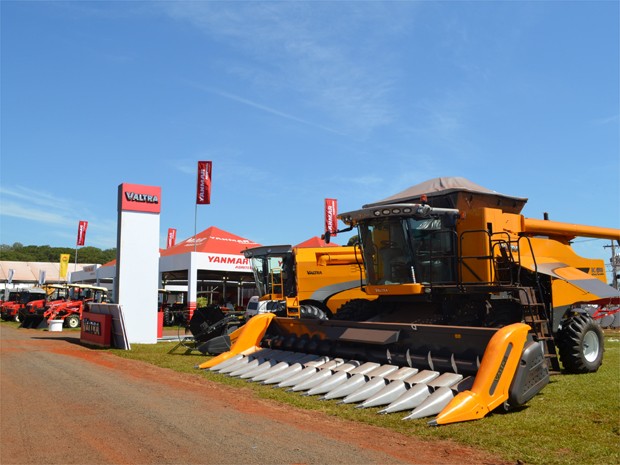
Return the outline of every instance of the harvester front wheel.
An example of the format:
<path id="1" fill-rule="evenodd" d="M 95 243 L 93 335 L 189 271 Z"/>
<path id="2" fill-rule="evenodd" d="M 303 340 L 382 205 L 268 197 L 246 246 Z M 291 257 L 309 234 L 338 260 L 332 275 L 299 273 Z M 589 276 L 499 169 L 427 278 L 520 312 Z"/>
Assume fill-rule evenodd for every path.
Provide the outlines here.
<path id="1" fill-rule="evenodd" d="M 589 315 L 585 314 L 577 314 L 567 319 L 562 323 L 562 327 L 558 333 L 558 346 L 560 359 L 566 371 L 573 373 L 583 373 L 596 372 L 601 365 L 603 359 L 604 345 L 603 332 L 599 325 L 595 323 Z"/>
<path id="2" fill-rule="evenodd" d="M 326 320 L 328 319 L 327 315 L 324 311 L 317 307 L 313 305 L 304 304 L 300 306 L 300 318 L 315 319 Z"/>
<path id="3" fill-rule="evenodd" d="M 80 325 L 80 321 L 79 316 L 75 315 L 71 315 L 65 319 L 65 323 L 68 328 L 78 328 Z"/>

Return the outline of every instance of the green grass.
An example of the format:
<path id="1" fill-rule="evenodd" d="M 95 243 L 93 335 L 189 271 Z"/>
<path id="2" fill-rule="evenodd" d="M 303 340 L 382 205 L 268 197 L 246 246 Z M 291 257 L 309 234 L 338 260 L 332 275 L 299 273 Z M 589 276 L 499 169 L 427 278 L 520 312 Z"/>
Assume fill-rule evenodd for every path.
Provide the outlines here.
<path id="1" fill-rule="evenodd" d="M 194 368 L 210 358 L 197 353 L 185 354 L 182 347 L 169 354 L 176 343 L 132 344 L 131 351 L 109 350 L 118 356 L 141 361 L 180 372 L 193 374 L 228 386 L 232 389 L 251 390 L 257 397 L 305 409 L 318 411 L 341 418 L 390 429 L 404 434 L 431 439 L 449 439 L 497 454 L 507 460 L 532 464 L 603 464 L 620 463 L 620 331 L 606 331 L 604 365 L 595 373 L 584 375 L 554 375 L 549 385 L 523 407 L 507 413 L 493 413 L 478 421 L 460 423 L 433 428 L 427 425 L 427 420 L 401 421 L 405 414 L 377 415 L 377 409 L 356 409 L 351 405 L 337 405 L 337 401 L 320 401 L 316 398 L 301 395 Z"/>

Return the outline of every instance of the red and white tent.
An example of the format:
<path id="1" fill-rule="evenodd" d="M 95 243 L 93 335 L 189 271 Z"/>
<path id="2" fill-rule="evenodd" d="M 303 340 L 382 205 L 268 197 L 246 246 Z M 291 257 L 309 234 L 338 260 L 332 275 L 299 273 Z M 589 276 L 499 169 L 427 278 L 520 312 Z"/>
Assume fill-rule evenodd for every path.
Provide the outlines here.
<path id="1" fill-rule="evenodd" d="M 226 284 L 230 288 L 234 282 L 239 292 L 244 283 L 254 287 L 254 281 L 250 264 L 243 254 L 243 249 L 259 246 L 260 244 L 212 226 L 205 230 L 179 243 L 172 247 L 161 251 L 159 267 L 162 282 L 179 281 L 187 281 L 188 297 L 188 304 L 191 309 L 195 308 L 199 284 L 203 289 L 205 284 L 224 283 L 222 294 L 226 294 Z M 238 292 L 238 304 L 241 297 Z"/>
<path id="2" fill-rule="evenodd" d="M 190 253 L 200 253 L 205 255 L 202 259 L 206 266 L 206 269 L 224 271 L 241 271 L 252 272 L 248 261 L 243 254 L 243 250 L 247 248 L 259 246 L 260 244 L 233 234 L 213 226 L 181 242 L 170 248 L 162 250 L 160 254 L 162 258 Z M 162 267 L 160 262 L 160 272 Z"/>

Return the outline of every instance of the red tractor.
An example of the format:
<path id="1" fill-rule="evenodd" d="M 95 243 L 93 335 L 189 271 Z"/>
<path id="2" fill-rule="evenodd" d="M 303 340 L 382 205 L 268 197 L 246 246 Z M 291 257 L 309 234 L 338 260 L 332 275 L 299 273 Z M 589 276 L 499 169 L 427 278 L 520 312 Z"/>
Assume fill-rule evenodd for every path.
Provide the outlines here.
<path id="1" fill-rule="evenodd" d="M 0 316 L 1 320 L 20 322 L 20 310 L 25 308 L 28 303 L 36 300 L 45 299 L 46 295 L 47 295 L 45 290 L 40 288 L 31 288 L 29 289 L 25 289 L 13 291 L 10 291 L 7 300 L 3 302 L 0 311 Z"/>
<path id="2" fill-rule="evenodd" d="M 166 326 L 185 325 L 187 320 L 186 315 L 186 296 L 187 292 L 183 291 L 160 289 L 158 292 L 158 312 L 163 313 L 163 325 Z"/>
<path id="3" fill-rule="evenodd" d="M 19 319 L 21 323 L 20 327 L 27 328 L 38 328 L 44 321 L 41 315 L 45 312 L 45 307 L 62 302 L 68 297 L 68 288 L 66 284 L 49 284 L 44 286 L 47 297 L 31 301 L 19 310 Z"/>
<path id="4" fill-rule="evenodd" d="M 48 322 L 51 320 L 63 320 L 63 326 L 69 328 L 76 328 L 80 327 L 84 307 L 90 302 L 105 302 L 107 299 L 107 288 L 85 284 L 69 284 L 69 294 L 67 299 L 50 303 L 43 309 L 38 309 L 37 314 L 40 321 L 36 321 L 36 325 L 31 325 L 32 328 L 38 326 L 44 322 Z"/>

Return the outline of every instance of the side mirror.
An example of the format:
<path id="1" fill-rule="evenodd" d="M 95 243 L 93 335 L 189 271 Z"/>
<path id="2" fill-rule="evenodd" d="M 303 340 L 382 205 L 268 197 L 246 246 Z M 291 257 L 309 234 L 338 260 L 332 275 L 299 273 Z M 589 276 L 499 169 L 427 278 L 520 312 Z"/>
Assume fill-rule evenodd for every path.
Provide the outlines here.
<path id="1" fill-rule="evenodd" d="M 326 244 L 329 244 L 330 242 L 331 237 L 331 233 L 330 231 L 326 231 L 324 235 L 322 237 Z"/>

